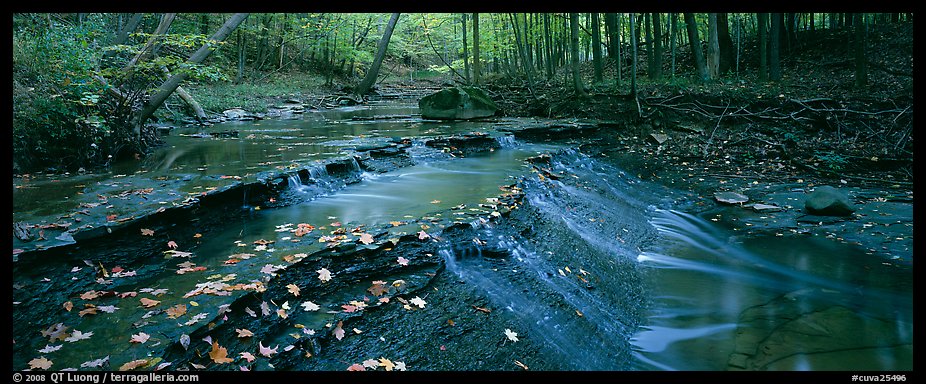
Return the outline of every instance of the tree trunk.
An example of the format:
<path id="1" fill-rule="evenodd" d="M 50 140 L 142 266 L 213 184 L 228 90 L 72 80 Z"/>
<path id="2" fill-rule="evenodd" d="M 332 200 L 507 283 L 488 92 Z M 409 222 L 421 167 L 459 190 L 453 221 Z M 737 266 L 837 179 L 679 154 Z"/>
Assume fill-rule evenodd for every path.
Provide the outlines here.
<path id="1" fill-rule="evenodd" d="M 522 43 L 520 28 L 517 19 L 516 14 L 512 13 L 509 13 L 513 25 L 517 48 L 521 61 L 522 67 L 527 77 L 528 83 L 528 89 L 533 95 L 533 65 L 527 55 L 525 47 L 527 45 L 526 41 Z M 526 29 L 525 25 L 524 29 Z"/>
<path id="2" fill-rule="evenodd" d="M 677 20 L 677 13 L 670 13 L 670 39 L 671 61 L 671 75 L 673 79 L 675 77 L 676 67 L 676 60 Z"/>
<path id="3" fill-rule="evenodd" d="M 174 91 L 179 87 L 181 82 L 189 76 L 188 72 L 184 71 L 173 75 L 159 87 L 156 93 L 152 96 L 139 113 L 134 128 L 134 134 L 137 140 L 141 140 L 141 129 L 144 124 Z M 198 64 L 202 62 L 213 52 L 215 44 L 224 41 L 227 36 L 242 22 L 248 17 L 249 13 L 236 13 L 230 17 L 216 33 L 210 38 L 208 42 L 201 47 L 188 58 L 187 63 L 192 64 Z"/>
<path id="4" fill-rule="evenodd" d="M 767 42 L 768 40 L 767 35 L 768 13 L 757 13 L 757 29 L 759 44 L 759 69 L 758 76 L 759 80 L 763 82 L 768 80 L 768 53 Z"/>
<path id="5" fill-rule="evenodd" d="M 550 29 L 550 13 L 543 13 L 544 35 L 546 51 L 547 51 L 545 57 L 546 75 L 547 81 L 553 78 L 554 61 L 553 46 L 552 33 Z"/>
<path id="6" fill-rule="evenodd" d="M 603 81 L 602 54 L 601 50 L 600 23 L 598 13 L 592 13 L 591 16 L 592 40 L 594 73 L 595 81 L 599 83 Z"/>
<path id="7" fill-rule="evenodd" d="M 465 82 L 470 83 L 471 76 L 470 78 L 469 54 L 467 40 L 467 30 L 466 26 L 467 14 L 463 13 L 461 17 L 462 26 L 463 44 L 463 51 L 464 73 Z"/>
<path id="8" fill-rule="evenodd" d="M 695 23 L 694 14 L 690 13 L 684 13 L 684 16 L 689 43 L 692 53 L 693 60 L 699 81 L 703 82 L 707 82 L 710 78 L 700 46 L 700 40 L 698 36 L 697 26 Z"/>
<path id="9" fill-rule="evenodd" d="M 479 13 L 473 13 L 473 79 L 475 84 L 481 84 L 481 72 L 480 52 L 479 19 Z"/>
<path id="10" fill-rule="evenodd" d="M 856 13 L 854 16 L 854 20 L 853 25 L 855 29 L 854 37 L 855 79 L 855 84 L 857 88 L 863 88 L 867 86 L 868 82 L 867 60 L 865 52 L 866 44 L 866 27 L 863 13 Z"/>
<path id="11" fill-rule="evenodd" d="M 637 94 L 637 86 L 636 82 L 637 74 L 638 44 L 637 37 L 637 30 L 634 13 L 630 13 L 630 30 L 631 40 L 632 56 L 631 73 L 632 71 L 631 82 L 631 87 L 630 96 L 635 99 Z"/>
<path id="12" fill-rule="evenodd" d="M 719 64 L 719 70 L 720 74 L 724 74 L 730 72 L 735 65 L 735 49 L 731 36 L 729 28 L 729 19 L 727 13 L 717 13 L 717 29 L 720 59 Z"/>
<path id="13" fill-rule="evenodd" d="M 181 99 L 193 110 L 195 116 L 201 124 L 207 117 L 204 111 L 199 103 L 185 90 L 180 86 L 176 87 L 176 92 Z M 171 75 L 169 71 L 166 67 L 161 67 L 162 71 L 168 79 Z"/>
<path id="14" fill-rule="evenodd" d="M 359 95 L 364 95 L 369 92 L 378 77 L 378 73 L 388 47 L 389 41 L 397 23 L 400 13 L 393 13 L 388 23 L 385 31 L 378 45 L 376 55 L 370 69 L 369 69 L 360 83 L 353 92 Z"/>
<path id="15" fill-rule="evenodd" d="M 126 24 L 117 34 L 112 44 L 115 45 L 119 45 L 123 44 L 127 41 L 129 34 L 135 31 L 140 23 L 145 13 L 135 13 L 132 17 Z"/>
<path id="16" fill-rule="evenodd" d="M 580 74 L 579 67 L 579 13 L 570 13 L 570 56 L 574 90 L 578 96 L 583 97 L 587 96 Z"/>
<path id="17" fill-rule="evenodd" d="M 647 60 L 647 74 L 650 79 L 654 79 L 655 65 L 655 57 L 653 53 L 653 36 L 651 30 L 651 26 L 652 22 L 650 18 L 650 13 L 643 13 L 643 22 L 645 39 L 646 39 L 644 46 Z"/>
<path id="18" fill-rule="evenodd" d="M 605 21 L 606 29 L 608 36 L 607 40 L 608 42 L 608 57 L 612 59 L 616 59 L 617 57 L 618 33 L 620 32 L 617 30 L 616 13 L 605 13 Z"/>
<path id="19" fill-rule="evenodd" d="M 123 69 L 123 71 L 127 71 L 136 65 L 140 61 L 147 60 L 154 53 L 155 47 L 159 45 L 159 41 L 162 35 L 166 33 L 175 17 L 176 17 L 176 13 L 165 13 L 162 17 L 156 29 L 149 38 L 144 47 L 129 62 Z"/>
<path id="20" fill-rule="evenodd" d="M 236 77 L 234 83 L 239 85 L 243 79 L 244 72 L 245 56 L 245 52 L 244 41 L 240 29 L 236 33 L 236 37 L 238 49 L 238 55 L 237 72 Z"/>
<path id="21" fill-rule="evenodd" d="M 715 79 L 719 78 L 720 68 L 720 53 L 718 37 L 718 29 L 717 24 L 718 22 L 717 13 L 709 13 L 708 44 L 708 53 L 707 57 L 708 71 L 711 79 Z"/>
<path id="22" fill-rule="evenodd" d="M 657 79 L 662 77 L 662 33 L 661 18 L 658 13 L 652 13 L 653 29 L 653 47 L 652 51 L 653 55 L 653 71 L 650 78 Z"/>
<path id="23" fill-rule="evenodd" d="M 781 13 L 771 13 L 771 21 L 769 51 L 769 78 L 773 81 L 779 81 L 782 76 L 779 57 L 780 53 L 781 28 L 783 22 Z"/>
<path id="24" fill-rule="evenodd" d="M 622 69 L 623 67 L 621 51 L 622 50 L 621 43 L 622 43 L 621 38 L 622 18 L 622 14 L 617 14 L 616 17 L 617 41 L 617 53 L 616 68 L 617 72 L 616 83 L 617 87 L 622 87 Z"/>

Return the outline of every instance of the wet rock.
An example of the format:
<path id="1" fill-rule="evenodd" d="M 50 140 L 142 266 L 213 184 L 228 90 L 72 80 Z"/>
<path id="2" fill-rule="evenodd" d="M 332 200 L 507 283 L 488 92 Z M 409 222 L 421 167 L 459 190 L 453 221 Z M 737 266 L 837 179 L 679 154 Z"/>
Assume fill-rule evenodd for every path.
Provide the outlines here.
<path id="1" fill-rule="evenodd" d="M 480 88 L 463 86 L 445 89 L 433 94 L 424 97 L 418 102 L 422 117 L 426 119 L 457 120 L 464 120 L 494 116 L 498 108 L 494 101 Z"/>
<path id="2" fill-rule="evenodd" d="M 498 128 L 499 131 L 512 133 L 517 139 L 536 140 L 550 140 L 573 139 L 591 136 L 600 131 L 601 125 L 584 123 L 555 123 L 553 124 L 536 124 L 513 127 L 506 127 Z"/>
<path id="3" fill-rule="evenodd" d="M 668 135 L 659 133 L 653 133 L 648 136 L 650 137 L 651 141 L 658 145 L 660 145 L 664 143 L 669 138 Z"/>
<path id="4" fill-rule="evenodd" d="M 820 186 L 807 196 L 805 202 L 805 206 L 807 213 L 820 216 L 848 216 L 857 210 L 848 199 L 848 196 L 835 188 L 830 186 Z"/>
<path id="5" fill-rule="evenodd" d="M 25 223 L 21 222 L 13 222 L 13 229 L 15 237 L 18 239 L 25 242 L 33 241 L 33 236 L 29 230 L 29 226 Z"/>
<path id="6" fill-rule="evenodd" d="M 484 134 L 471 133 L 467 134 L 433 139 L 425 142 L 426 147 L 439 148 L 461 155 L 477 152 L 481 152 L 501 148 L 497 140 Z"/>

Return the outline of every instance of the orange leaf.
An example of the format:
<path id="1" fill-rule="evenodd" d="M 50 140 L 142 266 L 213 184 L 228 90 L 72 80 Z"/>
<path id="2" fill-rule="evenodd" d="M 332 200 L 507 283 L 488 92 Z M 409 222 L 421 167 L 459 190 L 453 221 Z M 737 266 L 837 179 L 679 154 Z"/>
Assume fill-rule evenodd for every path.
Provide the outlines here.
<path id="1" fill-rule="evenodd" d="M 141 298 L 140 301 L 141 305 L 146 308 L 150 308 L 155 306 L 159 304 L 160 302 L 161 301 L 145 298 Z"/>
<path id="2" fill-rule="evenodd" d="M 175 319 L 186 313 L 187 309 L 186 305 L 182 304 L 178 304 L 174 306 L 167 309 L 166 312 L 169 319 Z"/>
<path id="3" fill-rule="evenodd" d="M 214 341 L 212 344 L 212 349 L 209 353 L 209 357 L 215 362 L 219 364 L 223 364 L 233 362 L 233 359 L 227 357 L 228 352 L 226 348 L 219 346 L 217 342 Z"/>
<path id="4" fill-rule="evenodd" d="M 146 359 L 141 359 L 137 360 L 134 360 L 126 363 L 119 367 L 118 371 L 124 371 L 133 370 L 137 368 L 142 367 L 148 364 L 148 360 Z"/>
<path id="5" fill-rule="evenodd" d="M 62 305 L 65 310 L 70 312 L 73 306 L 73 303 L 70 301 L 68 301 L 62 304 Z"/>
<path id="6" fill-rule="evenodd" d="M 253 336 L 253 333 L 250 331 L 246 329 L 236 329 L 239 338 L 249 337 Z"/>

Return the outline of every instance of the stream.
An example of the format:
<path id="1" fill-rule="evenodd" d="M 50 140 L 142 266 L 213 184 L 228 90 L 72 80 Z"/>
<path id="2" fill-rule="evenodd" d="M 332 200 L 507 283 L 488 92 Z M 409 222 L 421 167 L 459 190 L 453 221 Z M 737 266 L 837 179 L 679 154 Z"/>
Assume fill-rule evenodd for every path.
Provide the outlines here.
<path id="1" fill-rule="evenodd" d="M 195 137 L 201 128 L 179 127 L 165 137 L 166 144 L 147 159 L 114 164 L 110 173 L 62 178 L 40 175 L 14 183 L 14 221 L 53 222 L 62 214 L 82 209 L 109 209 L 125 218 L 135 210 L 155 212 L 127 231 L 116 228 L 108 241 L 63 239 L 58 245 L 14 253 L 13 304 L 13 369 L 27 369 L 36 358 L 53 361 L 52 369 L 115 369 L 140 361 L 135 369 L 342 370 L 372 360 L 385 357 L 411 370 L 553 370 L 698 370 L 857 370 L 890 371 L 913 369 L 913 301 L 912 266 L 889 265 L 853 246 L 823 238 L 794 235 L 743 235 L 712 221 L 709 213 L 694 208 L 687 193 L 644 180 L 624 171 L 616 160 L 575 151 L 574 141 L 520 140 L 495 129 L 537 122 L 506 119 L 465 122 L 422 121 L 414 104 L 386 103 L 305 113 L 292 119 L 218 123 L 208 131 L 237 131 L 237 137 Z M 429 139 L 474 133 L 498 142 L 492 148 L 461 154 L 428 143 Z M 229 196 L 227 205 L 186 214 L 185 202 L 212 189 Z M 226 189 L 236 183 L 255 182 L 272 173 L 282 173 L 266 200 L 256 202 L 254 189 Z M 350 154 L 371 150 L 398 164 L 376 171 Z M 164 218 L 149 245 L 144 228 L 161 206 L 181 212 Z M 227 347 L 232 365 L 208 360 L 217 346 Z M 127 204 L 105 208 L 122 191 L 153 190 L 128 196 Z M 270 345 L 280 348 L 268 356 L 257 353 Z M 337 172 L 325 162 L 340 160 Z"/>

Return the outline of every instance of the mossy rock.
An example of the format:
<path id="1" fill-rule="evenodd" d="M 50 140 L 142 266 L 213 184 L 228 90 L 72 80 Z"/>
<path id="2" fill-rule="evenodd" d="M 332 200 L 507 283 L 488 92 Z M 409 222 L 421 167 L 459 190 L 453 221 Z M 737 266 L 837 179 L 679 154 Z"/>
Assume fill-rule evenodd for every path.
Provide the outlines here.
<path id="1" fill-rule="evenodd" d="M 422 117 L 428 119 L 451 120 L 467 120 L 494 116 L 498 108 L 494 101 L 480 88 L 465 86 L 444 89 L 424 97 L 418 102 Z"/>

